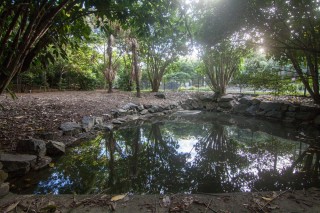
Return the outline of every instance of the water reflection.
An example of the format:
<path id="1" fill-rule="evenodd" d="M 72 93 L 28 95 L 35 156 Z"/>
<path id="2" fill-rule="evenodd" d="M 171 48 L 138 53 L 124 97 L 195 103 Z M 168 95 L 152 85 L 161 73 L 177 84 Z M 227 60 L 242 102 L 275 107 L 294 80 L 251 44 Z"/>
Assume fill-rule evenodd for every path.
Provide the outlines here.
<path id="1" fill-rule="evenodd" d="M 22 179 L 12 181 L 16 185 L 15 192 L 44 194 L 49 193 L 62 194 L 75 192 L 79 194 L 104 192 L 116 194 L 131 191 L 137 193 L 155 193 L 184 192 L 191 193 L 204 192 L 209 193 L 232 192 L 258 190 L 283 190 L 288 188 L 297 189 L 319 185 L 320 155 L 319 147 L 301 142 L 285 139 L 257 130 L 245 129 L 235 125 L 207 122 L 198 123 L 182 121 L 168 121 L 149 123 L 139 126 L 129 127 L 102 135 L 93 140 L 72 149 L 55 163 L 55 167 L 36 173 L 31 173 Z M 290 135 L 288 131 L 286 135 Z"/>

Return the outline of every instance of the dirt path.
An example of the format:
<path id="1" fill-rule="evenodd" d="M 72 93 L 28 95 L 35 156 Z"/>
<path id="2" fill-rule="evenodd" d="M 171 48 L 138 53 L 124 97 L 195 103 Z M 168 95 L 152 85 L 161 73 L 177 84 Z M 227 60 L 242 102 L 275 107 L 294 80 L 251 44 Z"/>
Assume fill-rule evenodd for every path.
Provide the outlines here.
<path id="1" fill-rule="evenodd" d="M 107 120 L 111 110 L 123 106 L 129 102 L 137 104 L 144 104 L 161 105 L 178 103 L 180 100 L 184 100 L 189 97 L 192 93 L 176 92 L 170 92 L 166 93 L 166 99 L 159 99 L 155 97 L 155 93 L 142 93 L 142 98 L 136 98 L 134 93 L 116 91 L 110 94 L 105 91 L 68 91 L 64 92 L 51 92 L 41 93 L 17 94 L 18 99 L 13 100 L 8 96 L 4 95 L 0 96 L 0 103 L 5 109 L 0 111 L 0 150 L 14 150 L 14 142 L 19 139 L 24 139 L 40 132 L 57 131 L 61 123 L 69 121 L 81 121 L 82 117 L 91 115 L 96 116 L 100 116 Z"/>

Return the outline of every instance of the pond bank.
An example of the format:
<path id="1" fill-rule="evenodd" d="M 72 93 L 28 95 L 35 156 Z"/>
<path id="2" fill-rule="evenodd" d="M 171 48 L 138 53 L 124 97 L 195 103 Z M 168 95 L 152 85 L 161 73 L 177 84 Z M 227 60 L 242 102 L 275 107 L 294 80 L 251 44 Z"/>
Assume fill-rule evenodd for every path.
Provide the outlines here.
<path id="1" fill-rule="evenodd" d="M 264 119 L 270 119 L 280 121 L 287 123 L 309 125 L 313 125 L 320 128 L 320 107 L 317 105 L 300 103 L 295 101 L 281 100 L 273 100 L 269 97 L 264 96 L 258 97 L 251 96 L 247 95 L 230 94 L 220 97 L 213 94 L 201 94 L 199 95 L 181 102 L 181 108 L 188 110 L 198 110 L 213 111 L 226 112 L 230 113 L 263 118 Z"/>
<path id="2" fill-rule="evenodd" d="M 6 212 L 6 210 L 11 210 L 17 212 L 75 212 L 79 213 L 100 212 L 112 212 L 114 211 L 123 213 L 136 212 L 215 212 L 223 213 L 228 212 L 320 212 L 320 189 L 312 188 L 305 191 L 296 191 L 240 193 L 210 194 L 191 194 L 187 195 L 183 194 L 163 195 L 136 195 L 114 196 L 101 194 L 95 195 L 24 195 L 26 196 L 10 194 L 0 200 L 0 206 L 1 212 Z"/>

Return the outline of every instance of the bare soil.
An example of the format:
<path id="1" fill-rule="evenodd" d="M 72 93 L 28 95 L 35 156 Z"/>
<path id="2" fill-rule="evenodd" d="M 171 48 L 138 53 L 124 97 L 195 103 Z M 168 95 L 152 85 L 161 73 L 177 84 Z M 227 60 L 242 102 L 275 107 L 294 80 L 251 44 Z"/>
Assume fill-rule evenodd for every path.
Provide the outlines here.
<path id="1" fill-rule="evenodd" d="M 183 194 L 163 195 L 113 195 L 115 196 L 101 194 L 93 195 L 24 195 L 26 196 L 10 194 L 0 200 L 0 208 L 1 212 L 24 212 L 74 212 L 78 213 L 111 212 L 129 213 L 138 212 L 154 212 L 158 213 L 167 212 L 187 212 L 191 213 L 200 212 L 214 212 L 218 213 L 243 212 L 320 212 L 320 190 L 315 188 L 304 191 L 261 192 L 248 193 L 204 194 L 191 194 L 187 195 Z"/>
<path id="2" fill-rule="evenodd" d="M 24 93 L 16 94 L 18 98 L 14 100 L 8 95 L 0 95 L 0 103 L 4 109 L 0 111 L 0 150 L 10 151 L 15 149 L 15 141 L 28 138 L 40 132 L 53 132 L 57 131 L 61 123 L 69 121 L 73 121 L 80 122 L 83 116 L 103 116 L 105 121 L 111 118 L 109 116 L 112 109 L 118 108 L 128 103 L 160 105 L 177 104 L 180 100 L 185 100 L 193 93 L 179 92 L 170 92 L 166 93 L 166 99 L 159 99 L 155 97 L 155 93 L 146 92 L 142 94 L 142 98 L 137 98 L 133 92 L 128 92 L 114 91 L 114 93 L 108 93 L 105 91 L 102 90 L 98 91 L 74 91 L 56 92 L 34 93 Z"/>

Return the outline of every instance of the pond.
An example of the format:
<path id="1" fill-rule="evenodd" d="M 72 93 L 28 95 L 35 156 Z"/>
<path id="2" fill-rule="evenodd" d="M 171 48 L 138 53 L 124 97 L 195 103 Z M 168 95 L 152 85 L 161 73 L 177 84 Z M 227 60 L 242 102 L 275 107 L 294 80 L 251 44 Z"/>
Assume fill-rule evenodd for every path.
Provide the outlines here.
<path id="1" fill-rule="evenodd" d="M 55 160 L 51 168 L 31 173 L 24 177 L 11 182 L 13 192 L 24 194 L 30 193 L 41 194 L 51 193 L 55 194 L 120 193 L 131 192 L 140 194 L 167 193 L 213 193 L 278 190 L 293 189 L 297 190 L 314 186 L 319 186 L 320 155 L 319 148 L 319 131 L 312 128 L 303 129 L 278 123 L 237 116 L 215 113 L 193 112 L 180 112 L 165 118 L 142 123 L 131 123 L 118 130 L 100 135 L 95 139 L 81 144 L 68 150 L 67 154 Z"/>

